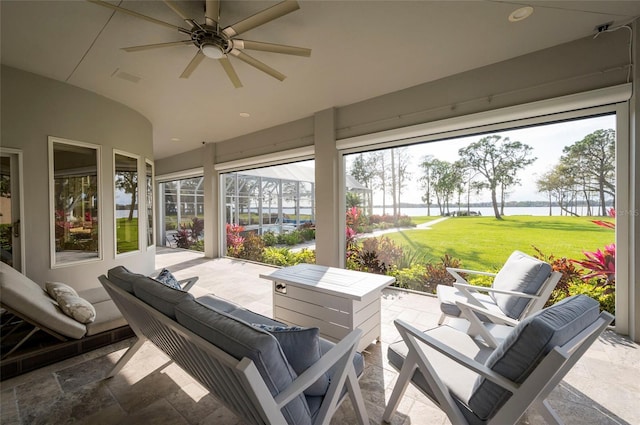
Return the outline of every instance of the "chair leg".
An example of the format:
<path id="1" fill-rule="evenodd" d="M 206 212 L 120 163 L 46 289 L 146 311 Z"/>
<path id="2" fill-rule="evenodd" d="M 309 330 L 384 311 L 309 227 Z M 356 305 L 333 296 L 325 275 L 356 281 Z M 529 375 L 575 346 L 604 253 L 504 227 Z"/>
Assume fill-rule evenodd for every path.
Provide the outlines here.
<path id="1" fill-rule="evenodd" d="M 439 326 L 443 324 L 445 319 L 446 319 L 446 314 L 442 313 L 439 319 L 437 325 L 438 323 L 438 327 Z"/>
<path id="2" fill-rule="evenodd" d="M 395 412 L 410 382 L 417 367 L 416 359 L 410 353 L 404 361 L 403 366 L 397 379 L 393 390 L 384 412 L 383 415 L 383 421 L 389 423 L 391 422 L 391 417 Z"/>
<path id="3" fill-rule="evenodd" d="M 369 421 L 361 391 L 359 385 L 358 380 L 355 374 L 355 370 L 351 367 L 346 380 L 346 384 L 351 402 L 355 411 L 356 417 L 359 425 L 369 425 Z"/>
<path id="4" fill-rule="evenodd" d="M 146 341 L 146 338 L 142 338 L 138 337 L 137 341 L 127 350 L 114 366 L 105 379 L 110 378 L 116 375 L 128 362 L 136 353 Z"/>

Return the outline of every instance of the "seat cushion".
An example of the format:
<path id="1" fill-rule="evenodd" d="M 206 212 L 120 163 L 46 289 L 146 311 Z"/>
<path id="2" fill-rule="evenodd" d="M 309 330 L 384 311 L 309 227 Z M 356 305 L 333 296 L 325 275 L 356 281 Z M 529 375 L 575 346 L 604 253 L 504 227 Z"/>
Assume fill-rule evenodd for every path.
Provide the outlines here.
<path id="1" fill-rule="evenodd" d="M 498 346 L 484 364 L 497 373 L 517 383 L 522 383 L 550 351 L 557 346 L 562 346 L 594 322 L 599 317 L 599 303 L 592 298 L 582 295 L 577 295 L 566 299 L 550 307 L 540 311 L 520 322 L 502 343 Z M 483 420 L 490 419 L 507 400 L 511 396 L 510 392 L 483 378 L 478 378 L 474 387 L 474 392 L 469 401 L 469 405 L 479 418 Z"/>
<path id="2" fill-rule="evenodd" d="M 214 295 L 212 294 L 207 294 L 196 298 L 199 302 L 215 310 L 227 313 L 231 316 L 244 321 L 250 324 L 254 323 L 256 324 L 272 326 L 287 326 L 285 324 L 263 315 L 256 313 L 230 301 Z"/>
<path id="3" fill-rule="evenodd" d="M 510 256 L 496 276 L 492 286 L 497 289 L 523 292 L 529 294 L 538 294 L 542 285 L 552 272 L 551 266 L 547 263 L 519 251 L 514 251 Z M 509 317 L 515 319 L 520 319 L 523 312 L 529 303 L 530 299 L 503 294 L 491 294 L 499 308 Z"/>
<path id="4" fill-rule="evenodd" d="M 473 390 L 473 386 L 478 375 L 440 353 L 425 344 L 419 343 L 419 346 L 437 371 L 441 373 L 440 377 L 449 388 L 454 396 L 464 403 L 468 402 Z M 445 325 L 425 331 L 426 334 L 435 339 L 444 343 L 453 349 L 479 362 L 484 363 L 491 353 L 492 349 L 460 330 Z M 399 370 L 401 369 L 408 352 L 408 347 L 402 339 L 389 345 L 387 356 L 390 364 Z M 434 393 L 421 371 L 417 369 L 411 381 L 430 397 L 434 399 Z"/>
<path id="5" fill-rule="evenodd" d="M 93 304 L 96 312 L 96 317 L 94 321 L 86 325 L 87 332 L 87 336 L 95 335 L 100 333 L 118 328 L 127 325 L 127 322 L 115 304 L 111 299 L 106 301 L 103 301 Z"/>
<path id="6" fill-rule="evenodd" d="M 86 326 L 66 315 L 61 311 L 56 302 L 40 286 L 24 275 L 4 263 L 0 262 L 0 291 L 2 304 L 16 313 L 66 337 L 80 339 L 86 334 Z"/>
<path id="7" fill-rule="evenodd" d="M 134 279 L 133 286 L 135 296 L 172 319 L 176 318 L 174 310 L 175 306 L 184 300 L 193 300 L 194 298 L 191 294 L 185 291 L 173 289 L 151 278 L 143 276 Z"/>
<path id="8" fill-rule="evenodd" d="M 102 285 L 98 287 L 95 287 L 78 291 L 78 295 L 93 304 L 99 303 L 100 302 L 107 301 L 111 299 L 109 295 Z"/>
<path id="9" fill-rule="evenodd" d="M 290 385 L 298 376 L 289 364 L 278 342 L 273 335 L 229 314 L 222 311 L 213 309 L 197 300 L 191 299 L 182 302 L 176 306 L 175 310 L 178 323 L 205 339 L 235 358 L 239 360 L 246 357 L 252 360 L 272 395 L 276 396 Z M 302 394 L 283 407 L 282 412 L 288 424 L 296 424 L 311 425 L 311 417 L 306 400 Z"/>

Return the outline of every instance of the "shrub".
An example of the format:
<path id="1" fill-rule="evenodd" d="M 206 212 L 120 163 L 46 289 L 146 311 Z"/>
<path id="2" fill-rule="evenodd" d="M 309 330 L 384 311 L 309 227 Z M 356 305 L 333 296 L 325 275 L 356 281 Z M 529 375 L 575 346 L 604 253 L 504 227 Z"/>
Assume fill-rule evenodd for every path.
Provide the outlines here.
<path id="1" fill-rule="evenodd" d="M 412 290 L 423 291 L 426 283 L 426 266 L 421 264 L 415 264 L 410 267 L 399 269 L 394 267 L 388 274 L 396 278 L 395 286 Z"/>
<path id="2" fill-rule="evenodd" d="M 460 268 L 462 264 L 460 260 L 453 257 L 448 254 L 448 253 L 441 257 L 440 262 L 434 264 L 429 262 L 426 266 L 426 281 L 424 291 L 430 293 L 435 293 L 437 285 L 445 285 L 452 286 L 455 279 L 452 275 L 448 273 L 446 269 L 447 267 Z"/>
<path id="3" fill-rule="evenodd" d="M 284 247 L 280 248 L 276 247 L 266 247 L 263 252 L 263 263 L 270 264 L 278 266 L 287 266 L 289 261 L 290 251 L 289 249 Z"/>
<path id="4" fill-rule="evenodd" d="M 230 256 L 239 258 L 241 252 L 243 248 L 244 238 L 239 234 L 244 231 L 244 227 L 238 225 L 226 224 L 227 253 Z"/>
<path id="5" fill-rule="evenodd" d="M 293 258 L 294 264 L 307 263 L 311 264 L 315 264 L 316 260 L 315 250 L 310 250 L 305 248 L 293 254 Z"/>
<path id="6" fill-rule="evenodd" d="M 263 258 L 263 253 L 265 245 L 261 237 L 254 233 L 249 233 L 244 239 L 243 248 L 239 254 L 239 258 L 259 262 L 261 262 Z"/>
<path id="7" fill-rule="evenodd" d="M 278 242 L 278 238 L 273 231 L 266 231 L 262 236 L 263 241 L 265 246 L 273 246 L 277 244 Z"/>
<path id="8" fill-rule="evenodd" d="M 404 215 L 398 217 L 395 224 L 399 227 L 413 227 L 415 226 L 409 216 Z"/>
<path id="9" fill-rule="evenodd" d="M 303 241 L 307 241 L 314 240 L 315 238 L 315 233 L 316 233 L 314 228 L 304 228 L 299 231 L 299 232 L 303 240 Z"/>
<path id="10" fill-rule="evenodd" d="M 283 240 L 286 245 L 288 245 L 292 246 L 300 243 L 303 242 L 302 236 L 298 230 L 294 230 L 294 231 L 287 233 L 286 232 L 283 236 Z"/>
<path id="11" fill-rule="evenodd" d="M 546 307 L 551 305 L 565 298 L 569 295 L 569 290 L 571 286 L 582 283 L 580 272 L 572 261 L 564 257 L 558 258 L 552 254 L 547 256 L 541 250 L 534 246 L 532 247 L 536 252 L 535 257 L 548 263 L 551 265 L 553 271 L 561 272 L 562 276 L 557 284 L 545 306 Z"/>

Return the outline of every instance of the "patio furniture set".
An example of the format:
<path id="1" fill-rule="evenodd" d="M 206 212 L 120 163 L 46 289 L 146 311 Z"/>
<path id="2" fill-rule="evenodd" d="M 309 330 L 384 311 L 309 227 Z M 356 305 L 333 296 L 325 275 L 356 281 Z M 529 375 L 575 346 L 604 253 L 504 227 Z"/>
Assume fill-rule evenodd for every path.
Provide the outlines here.
<path id="1" fill-rule="evenodd" d="M 369 423 L 358 380 L 364 372 L 364 361 L 361 351 L 380 336 L 381 290 L 394 280 L 389 277 L 306 264 L 277 270 L 260 276 L 273 282 L 273 318 L 263 316 L 211 294 L 195 298 L 183 284 L 166 284 L 118 266 L 99 278 L 109 298 L 138 338 L 107 376 L 115 376 L 146 341 L 152 342 L 239 417 L 250 424 L 328 424 L 342 401 L 349 397 L 359 424 Z M 394 320 L 401 339 L 389 346 L 387 356 L 389 364 L 400 372 L 383 416 L 384 421 L 391 421 L 409 384 L 414 386 L 446 413 L 452 424 L 504 424 L 517 422 L 527 409 L 534 406 L 550 424 L 563 423 L 545 399 L 614 318 L 607 312 L 600 313 L 598 302 L 586 296 L 574 296 L 547 308 L 543 307 L 560 276 L 546 263 L 516 251 L 509 258 L 489 288 L 477 288 L 465 282 L 470 270 L 448 270 L 457 279 L 453 287 L 438 286 L 438 295 L 443 315 L 437 327 L 423 332 L 403 320 Z M 31 315 L 31 322 L 48 323 L 43 317 Z M 58 307 L 52 303 L 46 314 L 58 314 Z M 3 272 L 3 296 L 7 278 Z"/>

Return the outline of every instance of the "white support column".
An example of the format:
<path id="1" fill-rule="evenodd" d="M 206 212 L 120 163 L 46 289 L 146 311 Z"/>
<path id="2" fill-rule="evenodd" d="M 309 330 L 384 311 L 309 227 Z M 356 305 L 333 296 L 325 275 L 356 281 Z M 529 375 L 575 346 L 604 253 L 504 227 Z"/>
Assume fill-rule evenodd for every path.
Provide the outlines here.
<path id="1" fill-rule="evenodd" d="M 220 256 L 219 249 L 219 224 L 220 220 L 219 211 L 221 210 L 220 206 L 219 185 L 218 174 L 214 167 L 215 165 L 215 143 L 207 143 L 203 148 L 204 159 L 203 163 L 204 199 L 205 210 L 204 217 L 204 237 L 205 257 L 210 258 L 216 258 Z"/>
<path id="2" fill-rule="evenodd" d="M 640 342 L 640 263 L 637 259 L 640 255 L 640 175 L 638 171 L 640 164 L 640 124 L 639 120 L 640 110 L 640 90 L 638 86 L 640 79 L 640 51 L 639 47 L 640 39 L 640 19 L 636 19 L 632 25 L 633 31 L 633 50 L 632 54 L 633 74 L 632 78 L 634 82 L 629 114 L 630 144 L 630 199 L 629 204 L 631 208 L 629 212 L 630 218 L 629 259 L 631 266 L 629 270 L 629 335 L 635 342 Z"/>
<path id="3" fill-rule="evenodd" d="M 339 166 L 339 154 L 336 148 L 335 129 L 335 109 L 326 109 L 315 114 L 314 127 L 315 141 L 315 175 L 316 223 L 316 263 L 320 265 L 338 267 L 343 267 L 344 263 L 341 246 L 341 239 L 344 239 L 344 226 L 340 226 L 341 203 L 339 199 L 339 174 L 342 167 Z"/>

